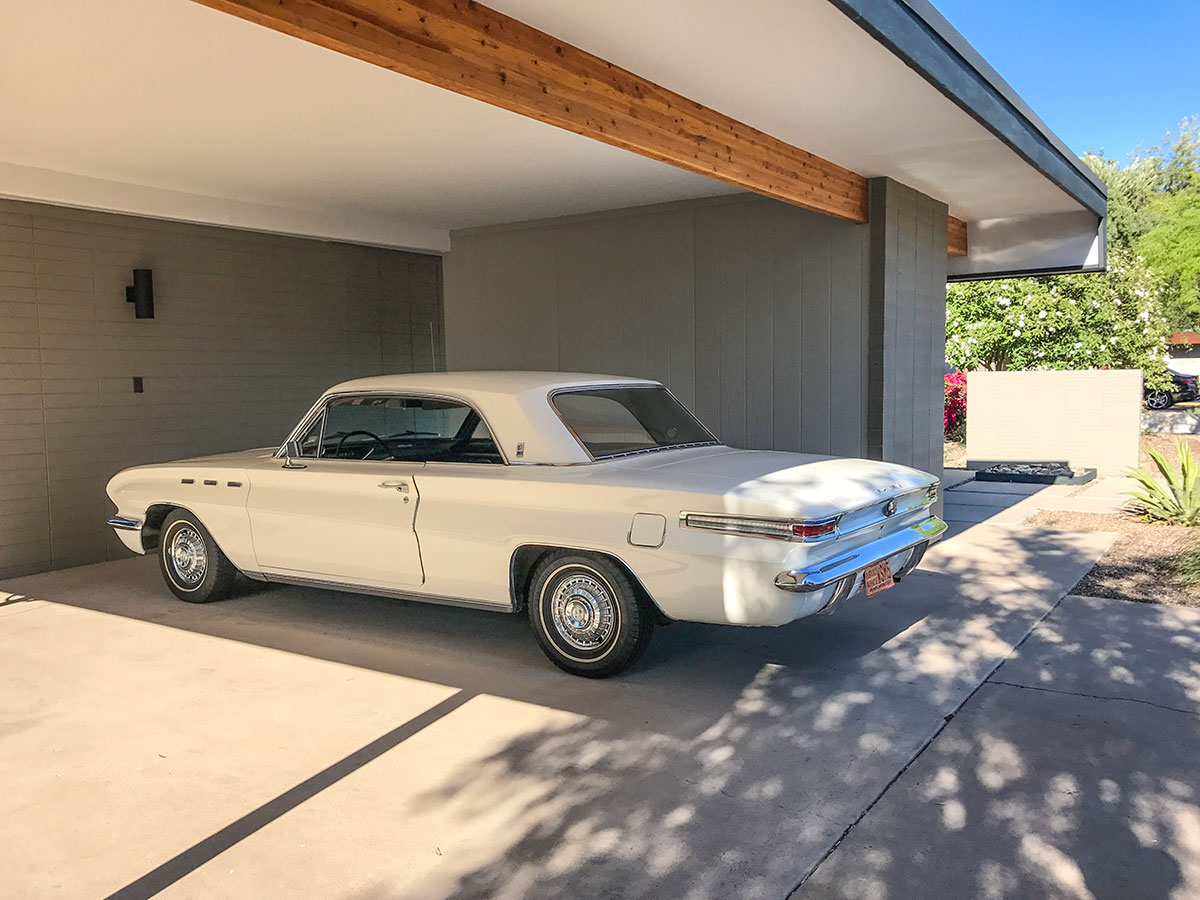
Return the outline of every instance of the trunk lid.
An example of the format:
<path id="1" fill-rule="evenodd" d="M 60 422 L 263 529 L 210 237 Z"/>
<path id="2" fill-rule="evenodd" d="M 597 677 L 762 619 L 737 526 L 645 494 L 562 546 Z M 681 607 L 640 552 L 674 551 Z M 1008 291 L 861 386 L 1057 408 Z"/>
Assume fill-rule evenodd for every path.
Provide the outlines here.
<path id="1" fill-rule="evenodd" d="M 864 509 L 862 515 L 871 516 L 873 507 L 894 497 L 901 498 L 898 513 L 924 502 L 924 490 L 939 480 L 930 474 L 901 465 L 879 461 L 772 451 L 755 451 L 718 447 L 669 454 L 659 460 L 643 457 L 637 468 L 660 487 L 709 494 L 720 500 L 719 510 L 732 514 L 794 518 L 820 518 Z M 852 525 L 852 514 L 843 520 L 843 526 Z"/>

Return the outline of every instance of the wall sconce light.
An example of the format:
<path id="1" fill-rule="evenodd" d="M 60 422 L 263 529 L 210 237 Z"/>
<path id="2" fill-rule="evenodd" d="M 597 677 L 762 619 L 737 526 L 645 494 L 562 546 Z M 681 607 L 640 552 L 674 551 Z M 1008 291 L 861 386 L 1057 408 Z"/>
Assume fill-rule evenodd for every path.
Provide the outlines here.
<path id="1" fill-rule="evenodd" d="M 133 269 L 133 284 L 126 287 L 126 301 L 135 304 L 135 316 L 139 319 L 154 318 L 152 271 L 148 269 Z"/>

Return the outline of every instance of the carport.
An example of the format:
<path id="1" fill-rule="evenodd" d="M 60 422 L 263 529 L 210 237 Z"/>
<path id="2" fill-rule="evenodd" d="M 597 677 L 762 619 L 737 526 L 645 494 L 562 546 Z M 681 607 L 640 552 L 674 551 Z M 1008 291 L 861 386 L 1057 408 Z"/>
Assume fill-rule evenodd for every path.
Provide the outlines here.
<path id="1" fill-rule="evenodd" d="M 328 383 L 374 373 L 472 367 L 584 369 L 661 378 L 731 445 L 869 455 L 939 470 L 945 280 L 1104 266 L 1103 187 L 925 0 L 495 0 L 494 9 L 459 0 L 54 0 L 0 11 L 0 423 L 0 749 L 0 896 L 41 897 L 648 898 L 823 900 L 834 897 L 1196 895 L 1195 763 L 1198 671 L 1194 612 L 1064 597 L 1113 537 L 961 522 L 884 601 L 849 604 L 834 617 L 759 630 L 677 623 L 664 628 L 639 668 L 605 683 L 565 677 L 544 661 L 519 617 L 294 587 L 256 588 L 209 607 L 167 601 L 153 558 L 129 558 L 106 530 L 105 479 L 130 464 L 277 442 Z M 134 268 L 152 271 L 154 316 L 140 319 L 125 298 Z"/>
<path id="2" fill-rule="evenodd" d="M 493 8 L 445 2 L 59 0 L 8 7 L 0 16 L 0 78 L 6 97 L 0 160 L 0 272 L 0 578 L 123 556 L 106 527 L 105 479 L 128 464 L 277 442 L 322 387 L 350 376 L 452 367 L 587 370 L 661 378 L 730 445 L 875 456 L 939 471 L 944 281 L 993 274 L 1103 267 L 1103 187 L 926 1 L 804 0 L 782 3 L 497 0 Z M 153 271 L 154 318 L 137 319 L 124 294 L 134 268 Z"/>

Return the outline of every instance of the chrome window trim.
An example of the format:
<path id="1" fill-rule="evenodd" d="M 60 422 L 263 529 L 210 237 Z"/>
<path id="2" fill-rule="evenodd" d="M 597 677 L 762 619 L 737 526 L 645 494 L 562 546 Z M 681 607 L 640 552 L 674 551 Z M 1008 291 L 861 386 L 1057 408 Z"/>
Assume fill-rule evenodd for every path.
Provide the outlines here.
<path id="1" fill-rule="evenodd" d="M 322 395 L 289 434 L 273 455 L 277 459 L 284 458 L 286 444 L 297 439 L 312 423 L 318 415 L 323 415 L 330 401 L 350 397 L 376 397 L 381 396 L 437 400 L 459 404 L 474 412 L 485 425 L 502 460 L 501 465 L 511 465 L 503 448 L 486 417 L 474 405 L 458 396 L 425 392 L 386 390 L 348 391 Z M 426 461 L 398 460 L 334 460 L 349 463 L 355 462 L 424 465 Z M 497 463 L 486 463 L 459 461 L 461 465 L 493 466 Z M 331 461 L 326 457 L 303 457 L 311 461 Z M 323 446 L 325 425 L 322 424 L 320 446 Z"/>
<path id="2" fill-rule="evenodd" d="M 721 442 L 702 421 L 663 384 L 655 382 L 616 382 L 606 383 L 584 384 L 558 388 L 549 391 L 547 395 L 547 403 L 565 428 L 569 432 L 592 462 L 604 461 L 649 453 L 706 446 L 721 446 Z M 710 441 L 688 442 L 658 447 L 644 448 L 596 457 L 567 421 L 554 403 L 554 398 L 560 394 L 599 391 L 612 389 L 656 389 L 665 391 L 709 435 Z"/>

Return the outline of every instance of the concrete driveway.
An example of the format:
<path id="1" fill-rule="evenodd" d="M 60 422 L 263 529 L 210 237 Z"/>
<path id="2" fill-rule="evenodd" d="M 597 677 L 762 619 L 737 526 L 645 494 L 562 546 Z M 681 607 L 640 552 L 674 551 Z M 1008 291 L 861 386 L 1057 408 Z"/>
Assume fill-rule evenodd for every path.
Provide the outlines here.
<path id="1" fill-rule="evenodd" d="M 1125 857 L 1155 898 L 1200 889 L 1200 833 L 1194 752 L 1200 661 L 1194 626 L 1155 608 L 1151 631 L 1136 616 L 1149 608 L 1060 600 L 1113 537 L 975 525 L 943 542 L 905 583 L 873 600 L 859 598 L 834 615 L 767 631 L 681 624 L 659 630 L 645 660 L 627 676 L 600 683 L 565 676 L 543 659 L 522 618 L 293 588 L 252 589 L 221 605 L 191 606 L 170 598 L 152 560 L 134 559 L 25 578 L 0 584 L 0 649 L 6 686 L 0 694 L 0 897 L 202 897 L 441 898 L 681 897 L 720 898 L 978 896 L 1138 896 L 1099 884 L 1086 856 Z M 958 868 L 931 890 L 948 852 Z"/>

